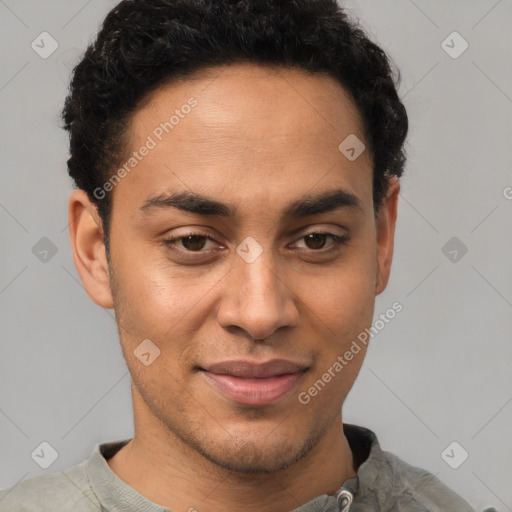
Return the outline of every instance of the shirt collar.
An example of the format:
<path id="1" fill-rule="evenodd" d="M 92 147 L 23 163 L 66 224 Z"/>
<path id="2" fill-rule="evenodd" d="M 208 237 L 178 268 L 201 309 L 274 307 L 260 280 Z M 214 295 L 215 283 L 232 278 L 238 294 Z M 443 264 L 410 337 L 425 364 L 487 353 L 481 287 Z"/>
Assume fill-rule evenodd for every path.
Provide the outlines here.
<path id="1" fill-rule="evenodd" d="M 354 505 L 357 505 L 357 512 L 373 512 L 377 510 L 387 510 L 394 485 L 394 470 L 386 459 L 374 432 L 366 428 L 351 424 L 343 423 L 343 429 L 353 455 L 354 464 L 357 475 L 346 480 L 340 487 L 334 495 L 320 495 L 292 512 L 338 512 L 342 510 L 339 499 L 344 491 L 352 496 Z"/>
<path id="2" fill-rule="evenodd" d="M 87 474 L 92 488 L 102 505 L 102 510 L 104 509 L 110 512 L 169 512 L 169 509 L 160 506 L 152 502 L 139 493 L 119 478 L 111 469 L 108 465 L 107 460 L 128 443 L 132 439 L 125 439 L 125 440 L 100 444 L 95 447 L 88 460 L 86 466 Z"/>
<path id="3" fill-rule="evenodd" d="M 376 505 L 383 507 L 388 500 L 389 490 L 393 488 L 394 478 L 393 471 L 389 463 L 386 459 L 376 436 L 371 430 L 355 425 L 344 423 L 343 429 L 352 452 L 357 475 L 345 481 L 334 495 L 320 495 L 292 512 L 339 512 L 340 506 L 338 499 L 342 491 L 349 492 L 354 498 L 354 503 L 358 503 L 358 511 L 374 510 Z M 150 501 L 120 479 L 108 466 L 107 460 L 131 440 L 126 439 L 121 441 L 111 442 L 96 445 L 87 462 L 86 469 L 91 486 L 100 501 L 109 512 L 130 512 L 134 510 L 142 512 L 169 512 L 169 510 Z M 367 503 L 368 508 L 364 507 Z"/>

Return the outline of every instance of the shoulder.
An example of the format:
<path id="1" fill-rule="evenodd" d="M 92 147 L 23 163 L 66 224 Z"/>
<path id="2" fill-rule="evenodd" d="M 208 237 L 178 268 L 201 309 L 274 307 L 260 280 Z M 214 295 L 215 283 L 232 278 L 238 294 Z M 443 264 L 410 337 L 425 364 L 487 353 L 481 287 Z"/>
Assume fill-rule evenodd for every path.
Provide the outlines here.
<path id="1" fill-rule="evenodd" d="M 401 510 L 408 506 L 412 510 L 431 512 L 443 512 L 448 510 L 452 512 L 475 512 L 469 504 L 434 475 L 426 470 L 409 464 L 390 452 L 382 452 L 384 461 L 391 467 L 393 475 L 393 494 L 397 499 L 395 506 L 397 510 Z"/>
<path id="2" fill-rule="evenodd" d="M 357 484 L 353 480 L 352 485 L 357 493 L 357 503 L 373 506 L 376 510 L 385 510 L 391 512 L 405 511 L 426 512 L 475 512 L 471 506 L 433 474 L 421 468 L 411 465 L 390 452 L 383 451 L 375 433 L 369 429 L 356 425 L 344 423 L 343 428 L 354 457 L 354 463 L 357 468 Z"/>
<path id="3" fill-rule="evenodd" d="M 54 512 L 58 510 L 71 510 L 75 512 L 100 512 L 101 506 L 89 484 L 86 472 L 86 462 L 77 465 L 57 473 L 45 474 L 24 480 L 6 490 L 0 490 L 0 512 Z"/>

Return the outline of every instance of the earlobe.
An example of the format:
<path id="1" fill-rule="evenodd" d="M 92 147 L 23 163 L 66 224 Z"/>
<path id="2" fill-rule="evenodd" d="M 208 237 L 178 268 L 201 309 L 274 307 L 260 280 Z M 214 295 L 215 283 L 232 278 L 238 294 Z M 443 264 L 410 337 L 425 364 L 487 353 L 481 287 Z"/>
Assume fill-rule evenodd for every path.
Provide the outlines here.
<path id="1" fill-rule="evenodd" d="M 390 276 L 394 245 L 394 237 L 397 214 L 397 207 L 400 188 L 400 184 L 398 178 L 394 177 L 390 179 L 386 196 L 379 210 L 376 227 L 377 231 L 377 279 L 375 294 L 378 295 L 383 292 L 387 285 Z"/>
<path id="2" fill-rule="evenodd" d="M 73 258 L 84 287 L 90 298 L 97 304 L 105 308 L 113 308 L 113 299 L 110 286 L 110 278 L 103 237 L 102 223 L 96 207 L 90 200 L 85 191 L 78 189 L 71 193 L 68 206 L 68 217 Z"/>

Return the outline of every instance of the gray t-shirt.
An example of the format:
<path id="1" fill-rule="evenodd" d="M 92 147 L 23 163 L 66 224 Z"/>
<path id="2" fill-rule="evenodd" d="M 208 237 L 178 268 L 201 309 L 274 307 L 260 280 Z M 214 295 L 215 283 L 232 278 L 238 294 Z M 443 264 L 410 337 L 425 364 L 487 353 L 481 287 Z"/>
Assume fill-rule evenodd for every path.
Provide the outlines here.
<path id="1" fill-rule="evenodd" d="M 425 470 L 411 466 L 392 454 L 382 451 L 373 431 L 354 425 L 344 424 L 344 431 L 352 451 L 358 476 L 346 480 L 334 495 L 322 495 L 297 508 L 295 512 L 474 512 L 468 503 L 458 496 L 433 475 Z M 169 510 L 152 502 L 122 481 L 108 466 L 107 460 L 130 440 L 99 444 L 95 446 L 90 456 L 86 461 L 60 472 L 42 475 L 23 481 L 8 489 L 0 491 L 0 512 L 170 512 Z M 200 511 L 199 503 L 196 508 Z"/>

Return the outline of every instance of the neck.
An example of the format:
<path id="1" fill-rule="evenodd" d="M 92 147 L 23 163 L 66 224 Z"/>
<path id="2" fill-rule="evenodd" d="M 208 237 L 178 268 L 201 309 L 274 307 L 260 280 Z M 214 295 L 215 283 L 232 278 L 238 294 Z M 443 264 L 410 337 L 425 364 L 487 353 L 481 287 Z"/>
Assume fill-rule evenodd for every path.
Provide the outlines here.
<path id="1" fill-rule="evenodd" d="M 351 451 L 343 432 L 341 414 L 335 418 L 324 435 L 305 457 L 283 470 L 270 474 L 253 473 L 249 474 L 237 473 L 218 466 L 195 451 L 163 427 L 158 420 L 139 422 L 135 413 L 135 433 L 133 439 L 107 462 L 112 471 L 123 481 L 152 502 L 171 510 L 180 510 L 210 512 L 221 510 L 244 510 L 248 512 L 275 512 L 294 509 L 322 494 L 333 494 L 345 480 L 356 475 Z"/>

